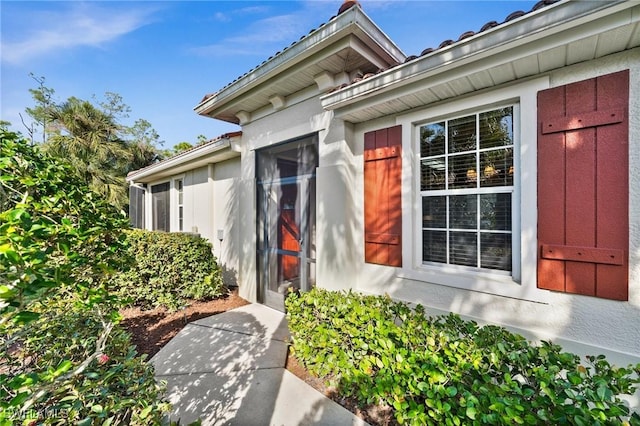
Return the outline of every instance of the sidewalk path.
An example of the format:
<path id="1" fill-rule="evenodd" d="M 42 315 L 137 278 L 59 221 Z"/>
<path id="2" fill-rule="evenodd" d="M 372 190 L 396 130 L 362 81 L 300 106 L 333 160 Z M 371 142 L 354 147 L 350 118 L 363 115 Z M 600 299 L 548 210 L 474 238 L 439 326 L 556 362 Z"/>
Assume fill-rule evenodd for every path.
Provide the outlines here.
<path id="1" fill-rule="evenodd" d="M 285 369 L 289 332 L 284 314 L 260 304 L 252 304 L 190 323 L 160 351 L 151 359 L 156 371 L 156 378 L 167 381 L 167 396 L 173 407 L 171 420 L 179 420 L 183 426 L 200 418 L 203 425 L 239 425 L 243 426 L 262 425 L 367 425 L 363 421 L 307 384 Z"/>

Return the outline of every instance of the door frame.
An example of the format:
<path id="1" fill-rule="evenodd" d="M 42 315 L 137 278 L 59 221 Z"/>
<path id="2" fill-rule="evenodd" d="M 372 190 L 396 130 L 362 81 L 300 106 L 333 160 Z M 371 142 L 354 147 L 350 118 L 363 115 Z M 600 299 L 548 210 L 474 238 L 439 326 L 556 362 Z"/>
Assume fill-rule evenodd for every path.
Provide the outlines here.
<path id="1" fill-rule="evenodd" d="M 291 256 L 296 256 L 299 263 L 299 291 L 309 291 L 314 283 L 310 279 L 311 265 L 316 263 L 311 246 L 315 240 L 315 223 L 316 217 L 314 204 L 316 200 L 314 194 L 316 182 L 316 169 L 318 165 L 318 142 L 317 133 L 297 139 L 266 147 L 256 152 L 256 263 L 257 301 L 278 310 L 284 311 L 285 292 L 274 291 L 270 289 L 274 275 L 279 283 L 280 279 L 278 271 L 274 274 L 273 268 L 279 268 L 278 255 Z M 299 244 L 298 251 L 294 251 L 282 249 L 278 241 L 270 241 L 269 234 L 270 226 L 279 226 L 282 209 L 282 200 L 276 200 L 276 224 L 272 223 L 269 199 L 265 194 L 270 193 L 285 185 L 296 185 L 298 190 L 297 198 L 300 202 Z M 258 165 L 262 150 L 265 156 L 270 155 L 268 151 L 272 148 L 283 148 L 288 145 L 300 149 L 311 146 L 315 146 L 315 164 L 310 170 L 309 163 L 305 164 L 305 170 L 296 170 L 294 175 L 289 175 L 284 177 L 260 176 Z M 306 138 L 309 142 L 303 143 Z"/>

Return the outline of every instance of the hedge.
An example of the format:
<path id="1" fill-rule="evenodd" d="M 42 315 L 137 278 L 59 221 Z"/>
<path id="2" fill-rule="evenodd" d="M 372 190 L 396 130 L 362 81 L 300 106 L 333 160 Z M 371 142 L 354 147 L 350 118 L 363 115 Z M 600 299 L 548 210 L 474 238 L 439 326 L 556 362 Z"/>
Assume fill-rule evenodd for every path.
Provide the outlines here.
<path id="1" fill-rule="evenodd" d="M 421 305 L 413 308 L 384 296 L 366 296 L 350 292 L 331 292 L 316 288 L 306 294 L 291 293 L 286 301 L 293 354 L 311 373 L 329 380 L 342 395 L 354 397 L 363 405 L 376 404 L 393 408 L 397 423 L 446 425 L 515 424 L 561 424 L 586 425 L 625 424 L 640 425 L 640 415 L 631 412 L 619 395 L 634 393 L 639 382 L 640 364 L 621 368 L 610 365 L 604 356 L 589 356 L 587 365 L 582 365 L 579 356 L 563 351 L 559 345 L 544 341 L 537 345 L 529 343 L 525 338 L 495 325 L 479 326 L 476 322 L 462 320 L 458 315 L 428 317 Z"/>
<path id="2" fill-rule="evenodd" d="M 201 237 L 189 234 L 174 233 L 140 230 L 129 230 L 126 238 L 130 252 L 135 259 L 134 266 L 127 271 L 116 274 L 112 282 L 120 295 L 128 298 L 129 304 L 146 308 L 162 306 L 174 311 L 185 305 L 189 299 L 202 300 L 212 299 L 221 296 L 225 291 L 222 279 L 222 272 L 213 253 L 211 244 Z"/>

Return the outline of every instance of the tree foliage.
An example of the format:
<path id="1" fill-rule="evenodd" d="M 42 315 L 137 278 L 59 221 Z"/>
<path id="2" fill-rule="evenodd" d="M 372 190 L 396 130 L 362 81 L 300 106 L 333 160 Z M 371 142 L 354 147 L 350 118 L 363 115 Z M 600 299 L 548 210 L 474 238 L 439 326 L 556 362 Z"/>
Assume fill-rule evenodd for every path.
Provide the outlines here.
<path id="1" fill-rule="evenodd" d="M 103 196 L 112 204 L 122 210 L 128 203 L 128 188 L 125 181 L 127 173 L 151 164 L 162 155 L 158 146 L 162 144 L 158 134 L 147 120 L 139 119 L 129 126 L 122 123 L 129 117 L 130 107 L 124 103 L 121 95 L 113 92 L 106 92 L 103 99 L 94 98 L 90 101 L 72 97 L 63 102 L 55 102 L 53 98 L 54 90 L 45 86 L 43 77 L 35 80 L 39 83 L 39 88 L 30 90 L 36 105 L 25 110 L 42 129 L 43 135 L 43 147 L 49 154 L 69 161 L 83 179 L 93 191 Z M 34 129 L 27 127 L 33 141 Z"/>

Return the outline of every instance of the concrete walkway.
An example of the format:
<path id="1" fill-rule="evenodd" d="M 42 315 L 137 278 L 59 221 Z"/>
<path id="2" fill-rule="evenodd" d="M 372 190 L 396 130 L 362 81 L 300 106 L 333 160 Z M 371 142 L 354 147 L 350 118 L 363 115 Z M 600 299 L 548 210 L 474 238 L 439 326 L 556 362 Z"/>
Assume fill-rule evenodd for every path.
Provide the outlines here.
<path id="1" fill-rule="evenodd" d="M 204 425 L 366 425 L 366 423 L 289 372 L 285 368 L 289 332 L 284 314 L 259 304 L 252 304 L 190 323 L 159 352 L 151 359 L 158 379 L 167 381 L 167 397 L 173 405 L 171 420 L 180 420 L 182 426 L 200 418 Z"/>

